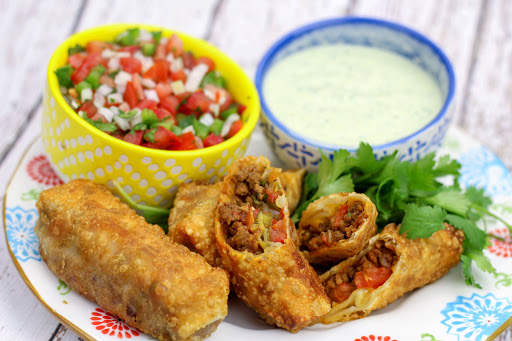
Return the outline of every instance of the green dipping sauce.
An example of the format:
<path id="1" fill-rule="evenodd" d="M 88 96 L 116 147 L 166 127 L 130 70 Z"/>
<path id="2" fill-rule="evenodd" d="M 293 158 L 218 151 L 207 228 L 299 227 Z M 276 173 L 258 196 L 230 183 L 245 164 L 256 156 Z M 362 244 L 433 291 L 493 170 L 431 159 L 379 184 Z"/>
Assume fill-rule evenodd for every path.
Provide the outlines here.
<path id="1" fill-rule="evenodd" d="M 402 56 L 377 48 L 355 45 L 336 44 L 313 47 L 284 58 L 271 67 L 265 77 L 263 84 L 263 93 L 268 107 L 278 119 L 295 132 L 317 142 L 346 147 L 357 147 L 362 140 L 374 145 L 384 144 L 409 135 L 421 129 L 437 115 L 441 108 L 444 100 L 439 87 L 433 77 L 420 67 Z"/>

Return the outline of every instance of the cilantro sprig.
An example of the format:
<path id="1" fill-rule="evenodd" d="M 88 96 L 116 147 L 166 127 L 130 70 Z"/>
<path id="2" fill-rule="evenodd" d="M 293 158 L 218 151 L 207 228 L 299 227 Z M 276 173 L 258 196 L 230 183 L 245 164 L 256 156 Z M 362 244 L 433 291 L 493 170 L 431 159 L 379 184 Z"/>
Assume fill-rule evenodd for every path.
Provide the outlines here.
<path id="1" fill-rule="evenodd" d="M 458 182 L 460 164 L 446 155 L 435 159 L 435 153 L 431 153 L 416 162 L 401 161 L 395 153 L 377 160 L 370 145 L 361 143 L 354 156 L 345 150 L 335 151 L 331 160 L 323 154 L 317 173 L 308 173 L 304 181 L 302 198 L 292 219 L 297 223 L 303 212 L 311 202 L 323 196 L 340 192 L 357 192 L 366 194 L 375 204 L 379 213 L 377 221 L 380 228 L 391 222 L 401 223 L 400 233 L 405 233 L 409 239 L 428 238 L 435 232 L 445 228 L 444 221 L 465 232 L 464 251 L 461 257 L 466 284 L 480 287 L 475 281 L 472 271 L 473 262 L 482 270 L 492 274 L 496 271 L 482 251 L 489 245 L 489 240 L 492 236 L 478 227 L 476 222 L 487 217 L 492 217 L 504 223 L 512 234 L 512 226 L 490 212 L 489 207 L 492 201 L 481 188 L 469 187 L 463 191 Z M 447 176 L 453 179 L 453 184 L 448 186 L 443 184 L 440 179 Z"/>

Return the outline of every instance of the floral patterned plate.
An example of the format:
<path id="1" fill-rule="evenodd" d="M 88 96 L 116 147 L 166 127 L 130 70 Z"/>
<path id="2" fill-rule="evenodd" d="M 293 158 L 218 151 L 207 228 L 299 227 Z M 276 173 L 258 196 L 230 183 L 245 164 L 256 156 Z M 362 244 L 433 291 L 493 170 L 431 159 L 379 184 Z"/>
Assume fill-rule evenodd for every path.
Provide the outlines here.
<path id="1" fill-rule="evenodd" d="M 365 319 L 331 325 L 314 325 L 294 334 L 267 325 L 252 311 L 235 298 L 230 298 L 228 316 L 209 340 L 224 340 L 242 338 L 246 341 L 253 340 L 309 340 L 313 339 L 332 340 L 374 341 L 443 340 L 472 341 L 492 339 L 512 324 L 512 241 L 508 236 L 506 228 L 496 221 L 487 220 L 484 224 L 488 231 L 504 237 L 506 241 L 494 240 L 486 252 L 498 272 L 495 276 L 473 269 L 477 282 L 482 285 L 482 290 L 466 286 L 460 265 L 451 270 L 448 274 L 433 284 L 407 294 L 386 308 L 374 312 Z M 38 217 L 35 203 L 40 192 L 62 182 L 53 171 L 43 151 L 41 140 L 37 139 L 27 150 L 12 178 L 7 190 L 4 205 L 4 225 L 11 257 L 23 279 L 38 299 L 62 322 L 87 340 L 107 340 L 126 339 L 149 340 L 152 338 L 131 327 L 73 291 L 62 281 L 49 271 L 38 251 L 38 240 L 33 230 Z M 512 222 L 512 176 L 499 159 L 487 149 L 454 127 L 448 133 L 441 152 L 449 154 L 463 164 L 460 181 L 464 185 L 475 185 L 484 189 L 493 199 L 492 211 Z M 253 137 L 247 154 L 272 155 L 259 130 Z M 273 163 L 279 165 L 278 161 L 271 156 Z"/>

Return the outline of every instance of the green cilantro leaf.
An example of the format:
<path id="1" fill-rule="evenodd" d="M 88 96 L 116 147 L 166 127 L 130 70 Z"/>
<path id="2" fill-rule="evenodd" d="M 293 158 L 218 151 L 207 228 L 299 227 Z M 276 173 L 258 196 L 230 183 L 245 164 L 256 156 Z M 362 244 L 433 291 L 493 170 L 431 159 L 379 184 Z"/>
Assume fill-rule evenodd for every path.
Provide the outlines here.
<path id="1" fill-rule="evenodd" d="M 103 122 L 99 119 L 96 121 L 93 120 L 85 116 L 84 119 L 85 120 L 90 124 L 96 128 L 104 132 L 113 132 L 117 130 L 118 129 L 115 123 L 107 123 Z"/>
<path id="2" fill-rule="evenodd" d="M 55 74 L 57 77 L 59 84 L 60 85 L 67 88 L 71 88 L 74 86 L 72 81 L 71 80 L 71 76 L 74 70 L 70 65 L 66 65 L 57 69 L 55 72 Z"/>
<path id="3" fill-rule="evenodd" d="M 473 286 L 477 288 L 481 289 L 480 285 L 475 282 L 474 276 L 472 272 L 472 258 L 466 255 L 462 254 L 461 257 L 462 264 L 464 276 L 465 278 L 465 283 L 469 286 Z"/>
<path id="4" fill-rule="evenodd" d="M 447 155 L 442 155 L 437 162 L 436 166 L 433 170 L 435 176 L 438 177 L 449 175 L 458 176 L 459 174 L 460 165 L 457 161 L 452 159 Z"/>
<path id="5" fill-rule="evenodd" d="M 432 196 L 424 199 L 430 204 L 439 206 L 450 212 L 452 212 L 461 216 L 465 216 L 471 205 L 471 201 L 458 188 L 452 187 L 443 187 L 439 192 Z"/>
<path id="6" fill-rule="evenodd" d="M 81 52 L 85 52 L 86 51 L 84 47 L 78 44 L 75 44 L 75 46 L 69 47 L 68 50 L 68 55 L 70 56 L 77 53 Z"/>
<path id="7" fill-rule="evenodd" d="M 487 243 L 487 233 L 480 229 L 472 222 L 467 220 L 460 216 L 451 214 L 446 214 L 446 221 L 455 227 L 455 228 L 463 230 L 465 235 L 465 241 L 470 244 L 472 248 L 478 249 L 482 249 L 486 247 Z"/>
<path id="8" fill-rule="evenodd" d="M 405 208 L 405 214 L 401 225 L 400 232 L 402 234 L 407 232 L 407 238 L 411 239 L 422 238 L 428 238 L 435 232 L 439 230 L 445 229 L 444 222 L 446 215 L 446 211 L 437 206 L 422 206 L 420 207 L 415 204 L 408 204 Z"/>

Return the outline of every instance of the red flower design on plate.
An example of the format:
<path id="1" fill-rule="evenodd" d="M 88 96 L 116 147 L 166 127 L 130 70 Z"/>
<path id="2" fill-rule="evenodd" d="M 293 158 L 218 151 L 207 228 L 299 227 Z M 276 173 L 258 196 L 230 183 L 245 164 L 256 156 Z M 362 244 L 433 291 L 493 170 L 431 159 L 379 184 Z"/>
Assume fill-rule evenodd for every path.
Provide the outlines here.
<path id="1" fill-rule="evenodd" d="M 355 341 L 397 341 L 397 340 L 390 338 L 392 337 L 386 336 L 379 336 L 370 335 L 366 336 L 363 336 L 354 340 Z"/>
<path id="2" fill-rule="evenodd" d="M 27 166 L 27 172 L 31 178 L 39 183 L 52 186 L 63 184 L 63 182 L 53 170 L 50 163 L 44 155 L 38 155 L 30 160 Z"/>
<path id="3" fill-rule="evenodd" d="M 91 320 L 93 326 L 104 334 L 122 339 L 123 337 L 128 339 L 139 336 L 140 332 L 134 328 L 129 326 L 125 322 L 111 314 L 105 311 L 100 308 L 96 308 L 91 314 L 92 315 Z"/>
<path id="4" fill-rule="evenodd" d="M 497 256 L 505 258 L 512 258 L 512 241 L 510 237 L 509 232 L 507 228 L 498 228 L 490 233 L 505 238 L 505 242 L 497 239 L 492 239 L 492 245 L 487 249 L 492 253 Z"/>

